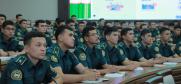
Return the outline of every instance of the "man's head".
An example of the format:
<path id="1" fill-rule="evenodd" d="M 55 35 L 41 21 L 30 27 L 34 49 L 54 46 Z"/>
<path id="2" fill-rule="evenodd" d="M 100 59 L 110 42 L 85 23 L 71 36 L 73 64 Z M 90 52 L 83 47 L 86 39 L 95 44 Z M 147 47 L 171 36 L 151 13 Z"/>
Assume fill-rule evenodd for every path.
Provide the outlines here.
<path id="1" fill-rule="evenodd" d="M 150 28 L 152 29 L 156 29 L 158 27 L 157 23 L 153 22 L 150 22 Z"/>
<path id="2" fill-rule="evenodd" d="M 22 16 L 24 15 L 21 14 L 17 14 L 16 16 L 16 20 L 19 24 L 19 21 L 23 19 Z"/>
<path id="3" fill-rule="evenodd" d="M 36 60 L 43 59 L 45 57 L 46 51 L 46 44 L 45 35 L 44 34 L 40 32 L 37 32 L 33 31 L 35 32 L 30 32 L 25 35 L 24 40 L 24 45 L 25 45 L 24 49 L 25 51 L 28 55 L 29 56 L 34 59 L 38 59 Z"/>
<path id="4" fill-rule="evenodd" d="M 66 25 L 72 29 L 74 32 L 75 30 L 75 22 L 72 20 L 70 19 L 66 21 Z"/>
<path id="5" fill-rule="evenodd" d="M 21 28 L 27 28 L 28 27 L 27 20 L 23 19 L 21 20 L 20 20 L 19 24 Z"/>
<path id="6" fill-rule="evenodd" d="M 153 40 L 152 35 L 150 30 L 146 29 L 144 29 L 143 31 L 142 29 L 141 36 L 142 42 L 143 42 L 147 45 L 149 45 L 153 43 Z"/>
<path id="7" fill-rule="evenodd" d="M 56 27 L 64 26 L 65 24 L 65 20 L 59 19 L 61 18 L 56 18 Z"/>
<path id="8" fill-rule="evenodd" d="M 72 15 L 71 18 L 75 23 L 77 20 L 77 19 L 76 15 Z"/>
<path id="9" fill-rule="evenodd" d="M 0 14 L 0 27 L 6 19 L 6 16 L 4 14 Z"/>
<path id="10" fill-rule="evenodd" d="M 148 25 L 145 24 L 141 24 L 143 25 L 140 25 L 140 30 L 148 29 Z"/>
<path id="11" fill-rule="evenodd" d="M 57 43 L 62 45 L 69 49 L 74 47 L 74 39 L 75 41 L 74 37 L 74 33 L 72 29 L 66 26 L 62 26 L 58 28 L 57 29 L 55 33 L 55 37 L 57 41 Z"/>
<path id="12" fill-rule="evenodd" d="M 12 38 L 15 33 L 15 27 L 13 22 L 9 20 L 8 20 L 4 22 L 2 26 L 2 29 L 1 30 L 4 36 L 9 39 L 10 38 Z"/>
<path id="13" fill-rule="evenodd" d="M 105 21 L 104 18 L 100 18 L 98 22 L 100 27 L 101 25 L 102 27 L 105 25 Z"/>
<path id="14" fill-rule="evenodd" d="M 118 43 L 119 37 L 119 33 L 117 29 L 112 27 L 111 28 L 107 28 L 104 32 L 104 34 L 108 43 L 110 43 L 112 45 L 116 45 Z"/>
<path id="15" fill-rule="evenodd" d="M 170 40 L 171 34 L 170 29 L 163 27 L 161 28 L 160 29 L 160 37 L 162 41 L 167 42 Z"/>
<path id="16" fill-rule="evenodd" d="M 135 23 L 135 27 L 136 29 L 140 29 L 140 27 L 142 23 L 141 21 L 136 21 Z"/>
<path id="17" fill-rule="evenodd" d="M 45 20 L 38 20 L 35 22 L 35 26 L 38 32 L 40 32 L 45 33 L 47 30 L 47 25 Z"/>
<path id="18" fill-rule="evenodd" d="M 113 27 L 113 25 L 114 27 L 113 22 L 106 21 L 105 24 L 105 26 L 109 27 Z"/>
<path id="19" fill-rule="evenodd" d="M 176 36 L 181 36 L 181 26 L 175 26 L 174 28 L 174 32 Z"/>
<path id="20" fill-rule="evenodd" d="M 79 22 L 78 27 L 79 27 L 79 31 L 81 31 L 81 33 L 86 26 L 84 22 Z"/>
<path id="21" fill-rule="evenodd" d="M 93 26 L 91 26 L 84 28 L 84 29 L 82 33 L 82 36 L 84 40 L 85 43 L 88 44 L 97 44 L 99 42 L 99 38 L 96 30 Z"/>
<path id="22" fill-rule="evenodd" d="M 122 28 L 121 35 L 122 39 L 127 42 L 131 43 L 134 42 L 134 31 L 130 28 L 124 28 L 123 30 Z"/>

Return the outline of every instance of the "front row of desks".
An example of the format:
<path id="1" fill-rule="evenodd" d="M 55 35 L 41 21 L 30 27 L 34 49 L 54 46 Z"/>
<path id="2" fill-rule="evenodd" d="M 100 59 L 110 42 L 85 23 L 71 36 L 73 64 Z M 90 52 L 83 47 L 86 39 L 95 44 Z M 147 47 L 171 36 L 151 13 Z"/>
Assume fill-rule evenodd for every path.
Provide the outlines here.
<path id="1" fill-rule="evenodd" d="M 119 72 L 106 74 L 99 79 L 95 81 L 84 81 L 81 83 L 76 83 L 78 84 L 82 84 L 87 83 L 85 84 L 89 83 L 94 84 L 94 83 L 101 84 L 121 84 L 119 83 L 124 84 L 133 84 L 128 82 L 133 81 L 139 78 L 140 77 L 144 77 L 144 75 L 155 74 L 160 71 L 164 70 L 168 70 L 173 68 L 180 67 L 181 69 L 181 58 L 179 58 L 177 59 L 171 60 L 168 62 L 161 64 L 155 64 L 154 67 L 137 67 L 135 70 L 131 71 L 121 71 Z M 8 61 L 9 60 L 14 57 L 16 56 L 12 56 L 10 57 L 0 57 L 0 72 L 3 70 Z M 0 74 L 1 76 L 1 73 Z"/>

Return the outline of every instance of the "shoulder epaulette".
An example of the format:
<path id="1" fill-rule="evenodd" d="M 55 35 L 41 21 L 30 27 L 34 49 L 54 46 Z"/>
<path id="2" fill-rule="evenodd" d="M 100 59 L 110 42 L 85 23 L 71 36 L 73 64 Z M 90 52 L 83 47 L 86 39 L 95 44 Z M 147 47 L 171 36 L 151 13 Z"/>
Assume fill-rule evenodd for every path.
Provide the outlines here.
<path id="1" fill-rule="evenodd" d="M 181 44 L 181 41 L 178 43 Z"/>
<path id="2" fill-rule="evenodd" d="M 16 57 L 18 58 L 14 61 L 17 63 L 21 65 L 23 65 L 27 60 L 27 58 L 26 57 L 22 55 L 23 56 Z"/>
<path id="3" fill-rule="evenodd" d="M 75 48 L 81 49 L 85 51 L 86 51 L 87 47 L 85 44 L 82 43 L 80 44 Z"/>
<path id="4" fill-rule="evenodd" d="M 122 42 L 121 42 L 116 45 L 119 47 L 123 47 L 124 43 Z"/>
<path id="5" fill-rule="evenodd" d="M 106 47 L 106 43 L 100 43 L 96 45 L 96 48 L 101 49 L 105 49 Z"/>
<path id="6" fill-rule="evenodd" d="M 135 47 L 140 48 L 141 46 L 141 45 L 138 41 L 136 44 L 135 42 Z"/>

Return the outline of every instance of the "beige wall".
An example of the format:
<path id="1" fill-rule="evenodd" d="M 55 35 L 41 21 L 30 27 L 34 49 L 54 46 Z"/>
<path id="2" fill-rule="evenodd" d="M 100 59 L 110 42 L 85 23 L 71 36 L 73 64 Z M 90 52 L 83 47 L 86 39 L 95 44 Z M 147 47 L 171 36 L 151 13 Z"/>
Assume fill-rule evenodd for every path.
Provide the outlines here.
<path id="1" fill-rule="evenodd" d="M 0 13 L 1 13 L 5 14 L 8 18 L 9 19 L 13 20 L 15 19 L 15 15 L 19 13 L 23 14 L 24 17 L 29 20 L 46 19 L 53 20 L 57 17 L 58 13 L 58 1 L 56 0 L 0 0 Z"/>

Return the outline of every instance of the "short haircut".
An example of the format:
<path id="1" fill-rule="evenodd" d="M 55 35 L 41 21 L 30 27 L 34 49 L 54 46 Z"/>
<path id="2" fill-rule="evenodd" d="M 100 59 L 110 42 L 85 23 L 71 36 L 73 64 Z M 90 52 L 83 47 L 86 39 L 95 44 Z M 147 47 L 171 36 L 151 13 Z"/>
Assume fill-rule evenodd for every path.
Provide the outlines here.
<path id="1" fill-rule="evenodd" d="M 51 25 L 51 21 L 47 20 L 45 20 L 46 24 Z"/>
<path id="2" fill-rule="evenodd" d="M 25 19 L 21 19 L 23 20 L 20 20 L 19 24 L 20 24 L 25 21 L 27 22 L 27 20 Z"/>
<path id="3" fill-rule="evenodd" d="M 143 26 L 146 26 L 146 24 L 141 24 L 140 27 L 142 30 Z"/>
<path id="4" fill-rule="evenodd" d="M 97 21 L 99 22 L 105 19 L 103 18 L 101 18 Z"/>
<path id="5" fill-rule="evenodd" d="M 89 31 L 96 30 L 96 28 L 92 26 L 87 26 L 89 27 L 84 28 L 82 32 L 82 36 L 84 39 L 84 37 L 89 35 Z"/>
<path id="6" fill-rule="evenodd" d="M 121 31 L 121 36 L 125 36 L 129 31 L 133 31 L 133 29 L 129 28 L 123 28 Z"/>
<path id="7" fill-rule="evenodd" d="M 31 31 L 33 32 L 28 32 L 24 37 L 24 41 L 23 39 L 24 45 L 30 44 L 29 43 L 31 42 L 32 38 L 39 37 L 44 37 L 45 39 L 45 35 L 43 33 L 35 31 Z"/>
<path id="8" fill-rule="evenodd" d="M 145 36 L 147 34 L 152 32 L 148 29 L 145 29 L 141 31 L 141 36 Z"/>
<path id="9" fill-rule="evenodd" d="M 10 20 L 8 20 L 4 22 L 3 21 L 2 28 L 4 28 L 8 25 L 13 25 L 14 27 L 14 22 Z"/>
<path id="10" fill-rule="evenodd" d="M 72 15 L 71 17 L 76 17 L 76 15 Z"/>
<path id="11" fill-rule="evenodd" d="M 39 23 L 46 23 L 46 21 L 44 20 L 37 20 L 35 23 L 35 27 L 38 27 Z"/>
<path id="12" fill-rule="evenodd" d="M 177 25 L 173 28 L 176 29 L 181 29 L 181 26 L 179 25 Z"/>
<path id="13" fill-rule="evenodd" d="M 55 35 L 54 35 L 56 39 L 57 41 L 58 39 L 59 34 L 62 34 L 66 29 L 72 31 L 74 31 L 72 29 L 67 26 L 61 26 L 57 28 L 55 32 Z"/>
<path id="14" fill-rule="evenodd" d="M 66 24 L 73 23 L 75 22 L 71 19 L 70 19 L 66 21 Z"/>
<path id="15" fill-rule="evenodd" d="M 17 14 L 16 17 L 17 18 L 20 16 L 24 16 L 21 14 Z"/>
<path id="16" fill-rule="evenodd" d="M 118 29 L 113 27 L 107 27 L 104 32 L 105 37 L 107 35 L 111 35 L 111 33 L 116 32 L 118 32 Z"/>
<path id="17" fill-rule="evenodd" d="M 0 17 L 4 17 L 6 21 L 6 15 L 2 14 L 0 14 Z"/>
<path id="18" fill-rule="evenodd" d="M 77 24 L 86 24 L 82 21 L 81 21 Z"/>
<path id="19" fill-rule="evenodd" d="M 165 27 L 161 27 L 159 31 L 160 31 L 160 35 L 161 34 L 166 31 L 170 31 L 170 29 Z"/>
<path id="20" fill-rule="evenodd" d="M 89 22 L 85 25 L 87 26 L 91 26 L 89 27 L 94 26 L 96 27 L 98 25 L 94 22 Z"/>
<path id="21" fill-rule="evenodd" d="M 65 22 L 66 21 L 60 18 L 56 18 L 55 22 L 58 24 L 61 22 Z"/>

